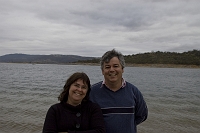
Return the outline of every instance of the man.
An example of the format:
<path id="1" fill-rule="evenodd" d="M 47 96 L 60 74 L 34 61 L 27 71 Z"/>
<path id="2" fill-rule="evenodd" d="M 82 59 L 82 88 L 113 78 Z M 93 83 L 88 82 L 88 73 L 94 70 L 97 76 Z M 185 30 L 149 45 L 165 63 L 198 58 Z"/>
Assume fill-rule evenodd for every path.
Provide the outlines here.
<path id="1" fill-rule="evenodd" d="M 104 75 L 104 81 L 101 81 L 93 85 L 91 89 L 90 98 L 92 101 L 99 104 L 101 108 L 103 113 L 106 126 L 106 133 L 136 133 L 137 131 L 136 126 L 141 123 L 147 119 L 148 111 L 146 104 L 141 93 L 135 86 L 128 82 L 123 79 L 122 75 L 124 71 L 125 63 L 123 55 L 119 52 L 114 49 L 110 51 L 108 51 L 103 55 L 100 63 L 101 65 L 102 74 Z"/>

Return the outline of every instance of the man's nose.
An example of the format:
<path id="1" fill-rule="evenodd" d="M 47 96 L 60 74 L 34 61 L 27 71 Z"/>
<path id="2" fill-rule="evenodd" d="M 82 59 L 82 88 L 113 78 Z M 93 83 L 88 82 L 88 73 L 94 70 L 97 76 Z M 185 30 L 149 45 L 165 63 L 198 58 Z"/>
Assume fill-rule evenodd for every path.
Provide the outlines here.
<path id="1" fill-rule="evenodd" d="M 114 71 L 114 67 L 110 67 L 110 71 Z"/>

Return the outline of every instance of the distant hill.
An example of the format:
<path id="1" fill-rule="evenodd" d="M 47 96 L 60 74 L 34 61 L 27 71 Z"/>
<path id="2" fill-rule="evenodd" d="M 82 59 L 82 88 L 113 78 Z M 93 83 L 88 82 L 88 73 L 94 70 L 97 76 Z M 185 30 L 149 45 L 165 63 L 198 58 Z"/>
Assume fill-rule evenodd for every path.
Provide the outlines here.
<path id="1" fill-rule="evenodd" d="M 184 53 L 170 52 L 164 52 L 158 51 L 156 52 L 142 53 L 130 55 L 125 55 L 124 57 L 126 64 L 162 64 L 166 64 L 183 65 L 195 65 L 200 66 L 200 50 L 191 50 L 193 51 L 182 52 Z M 101 58 L 95 58 L 91 60 L 84 60 L 78 62 L 82 63 L 99 63 L 100 59 Z"/>
<path id="2" fill-rule="evenodd" d="M 125 59 L 127 63 L 144 64 L 168 64 L 185 65 L 200 65 L 200 50 L 191 50 L 193 51 L 182 52 L 184 53 L 170 52 L 160 52 L 162 51 L 152 52 L 148 53 L 140 54 L 125 56 Z"/>
<path id="3" fill-rule="evenodd" d="M 93 57 L 86 57 L 75 55 L 36 55 L 20 54 L 6 54 L 8 55 L 0 56 L 0 62 L 9 63 L 37 63 L 58 64 L 67 63 L 71 63 L 84 60 L 91 60 L 95 58 Z"/>
<path id="4" fill-rule="evenodd" d="M 163 52 L 159 51 L 155 52 L 142 53 L 129 55 L 124 55 L 124 57 L 126 64 L 145 64 L 143 65 L 150 64 L 165 64 L 184 65 L 193 65 L 200 66 L 200 50 L 191 50 L 193 51 L 182 52 L 184 53 L 170 52 Z M 78 63 L 85 64 L 96 64 L 100 62 L 100 57 L 86 57 L 75 55 L 37 55 L 17 54 L 7 54 L 9 55 L 0 56 L 0 62 L 9 63 L 27 63 L 56 64 Z"/>

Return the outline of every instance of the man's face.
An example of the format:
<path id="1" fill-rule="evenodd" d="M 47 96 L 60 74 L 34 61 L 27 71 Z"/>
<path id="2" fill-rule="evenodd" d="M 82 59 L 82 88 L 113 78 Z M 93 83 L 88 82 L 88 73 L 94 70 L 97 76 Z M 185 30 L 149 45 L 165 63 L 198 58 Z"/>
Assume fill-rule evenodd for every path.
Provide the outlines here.
<path id="1" fill-rule="evenodd" d="M 118 58 L 117 57 L 113 57 L 108 63 L 104 63 L 102 71 L 103 76 L 104 74 L 105 81 L 108 85 L 110 83 L 121 82 L 122 78 L 122 74 L 124 71 L 122 67 Z"/>

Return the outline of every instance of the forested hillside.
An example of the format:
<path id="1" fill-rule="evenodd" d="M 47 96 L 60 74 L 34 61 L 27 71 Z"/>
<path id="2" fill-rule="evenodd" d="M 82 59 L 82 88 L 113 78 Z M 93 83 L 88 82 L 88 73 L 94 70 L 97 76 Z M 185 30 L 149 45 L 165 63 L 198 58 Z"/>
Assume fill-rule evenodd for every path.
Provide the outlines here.
<path id="1" fill-rule="evenodd" d="M 200 50 L 192 50 L 194 51 L 182 52 L 184 53 L 168 52 L 160 52 L 160 51 L 148 53 L 132 55 L 125 56 L 125 59 L 127 63 L 144 64 L 174 64 L 191 65 L 200 65 Z"/>
<path id="2" fill-rule="evenodd" d="M 185 65 L 195 65 L 200 66 L 200 50 L 194 50 L 190 51 L 181 53 L 173 52 L 163 52 L 159 51 L 155 52 L 144 53 L 129 55 L 124 55 L 125 60 L 127 65 L 128 64 L 166 64 Z M 34 55 L 16 54 L 10 54 L 8 55 L 0 56 L 0 62 L 13 63 L 43 63 L 56 64 L 75 63 L 99 63 L 100 61 L 100 57 L 96 58 L 92 57 L 85 57 L 74 55 Z"/>
<path id="3" fill-rule="evenodd" d="M 159 51 L 155 52 L 144 53 L 129 55 L 125 55 L 124 57 L 127 64 L 169 64 L 186 65 L 200 65 L 200 50 L 194 50 L 190 51 L 181 53 L 173 52 L 163 52 Z M 78 62 L 91 63 L 99 63 L 100 59 L 101 58 L 95 58 L 97 59 L 89 60 L 80 61 Z"/>

